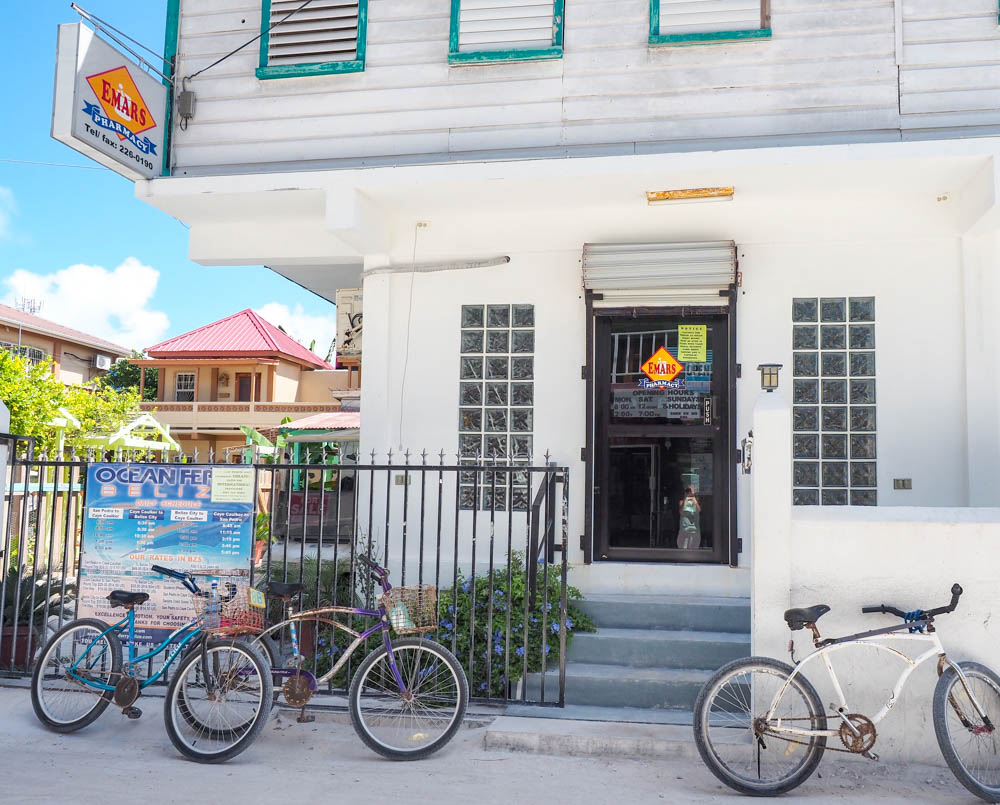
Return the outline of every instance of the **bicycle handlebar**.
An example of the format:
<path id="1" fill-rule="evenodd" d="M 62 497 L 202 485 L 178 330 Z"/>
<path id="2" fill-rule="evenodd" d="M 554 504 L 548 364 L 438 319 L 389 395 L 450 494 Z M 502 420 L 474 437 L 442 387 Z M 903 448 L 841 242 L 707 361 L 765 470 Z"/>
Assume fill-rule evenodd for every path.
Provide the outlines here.
<path id="1" fill-rule="evenodd" d="M 150 569 L 153 571 L 180 581 L 189 591 L 196 594 L 200 592 L 192 576 L 188 574 L 158 565 L 153 564 Z"/>
<path id="2" fill-rule="evenodd" d="M 381 579 L 385 578 L 388 574 L 387 570 L 383 568 L 363 554 L 358 553 L 356 557 L 360 563 L 367 567 L 371 573 Z"/>
<path id="3" fill-rule="evenodd" d="M 964 591 L 960 584 L 954 583 L 951 589 L 951 600 L 948 605 L 924 611 L 916 611 L 916 613 L 907 613 L 896 607 L 883 604 L 872 606 L 866 606 L 862 608 L 862 614 L 868 614 L 875 613 L 890 614 L 904 619 L 917 620 L 921 621 L 928 620 L 938 615 L 953 612 L 957 607 L 958 601 Z"/>

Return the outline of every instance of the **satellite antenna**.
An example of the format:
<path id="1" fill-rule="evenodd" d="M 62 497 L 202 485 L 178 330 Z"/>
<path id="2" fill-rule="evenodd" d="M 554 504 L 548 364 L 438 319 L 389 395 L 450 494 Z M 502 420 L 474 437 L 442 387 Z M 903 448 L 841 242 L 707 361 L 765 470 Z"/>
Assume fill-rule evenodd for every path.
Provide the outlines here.
<path id="1" fill-rule="evenodd" d="M 17 298 L 15 305 L 17 309 L 30 315 L 35 315 L 42 309 L 42 301 L 37 299 L 25 297 Z"/>
<path id="2" fill-rule="evenodd" d="M 20 297 L 15 302 L 16 308 L 21 311 L 33 316 L 37 314 L 42 309 L 42 301 L 37 299 L 25 297 Z M 20 321 L 18 324 L 18 355 L 21 351 L 22 325 Z"/>

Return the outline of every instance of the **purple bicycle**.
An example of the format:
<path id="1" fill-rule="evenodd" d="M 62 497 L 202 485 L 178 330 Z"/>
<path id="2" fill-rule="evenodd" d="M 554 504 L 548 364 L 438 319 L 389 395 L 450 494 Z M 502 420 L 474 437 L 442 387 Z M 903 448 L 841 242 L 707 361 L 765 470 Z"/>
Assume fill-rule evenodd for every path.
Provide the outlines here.
<path id="1" fill-rule="evenodd" d="M 366 639 L 381 631 L 382 643 L 367 655 L 355 673 L 349 691 L 349 710 L 353 726 L 365 744 L 374 751 L 392 760 L 416 760 L 428 756 L 448 743 L 460 726 L 468 701 L 468 680 L 457 658 L 442 645 L 425 636 L 437 629 L 437 598 L 434 586 L 392 587 L 388 580 L 388 571 L 361 554 L 358 559 L 382 588 L 378 609 L 331 606 L 295 612 L 291 601 L 306 588 L 300 583 L 267 582 L 264 589 L 268 597 L 282 601 L 286 617 L 257 636 L 255 641 L 268 653 L 275 681 L 289 705 L 303 708 L 299 721 L 308 721 L 304 708 L 319 686 L 331 680 Z M 354 639 L 329 671 L 318 678 L 303 667 L 307 659 L 300 651 L 299 628 L 305 623 L 323 624 L 350 634 Z M 338 613 L 378 619 L 377 623 L 359 632 L 335 619 Z M 291 644 L 292 656 L 279 662 L 275 645 L 279 642 Z M 390 630 L 400 635 L 414 635 L 391 640 Z"/>

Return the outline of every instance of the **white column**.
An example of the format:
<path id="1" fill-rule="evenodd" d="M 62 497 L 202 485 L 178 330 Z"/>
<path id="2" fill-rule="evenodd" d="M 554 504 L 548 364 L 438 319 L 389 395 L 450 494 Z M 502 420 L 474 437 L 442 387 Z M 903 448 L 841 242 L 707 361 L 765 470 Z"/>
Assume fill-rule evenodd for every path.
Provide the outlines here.
<path id="1" fill-rule="evenodd" d="M 1000 486 L 995 482 L 1000 466 L 1000 342 L 1000 321 L 997 316 L 1000 309 L 1000 238 L 995 231 L 980 235 L 968 235 L 962 238 L 965 339 L 965 378 L 968 491 L 967 506 L 992 507 L 1000 506 Z"/>
<path id="2" fill-rule="evenodd" d="M 361 375 L 361 387 L 364 410 L 361 429 L 359 463 L 369 463 L 372 449 L 384 460 L 386 452 L 391 446 L 395 453 L 399 415 L 399 361 L 393 357 L 392 274 L 382 273 L 363 277 L 364 325 L 363 359 L 365 370 Z M 372 255 L 365 258 L 365 270 L 387 266 L 390 262 L 387 255 Z"/>
<path id="3" fill-rule="evenodd" d="M 792 484 L 791 409 L 780 390 L 772 393 L 761 392 L 753 410 L 752 489 L 751 579 L 752 631 L 752 654 L 779 657 L 786 656 L 787 630 L 783 625 L 782 614 L 790 605 L 791 573 L 791 506 Z M 790 386 L 790 381 L 786 378 L 784 386 Z"/>

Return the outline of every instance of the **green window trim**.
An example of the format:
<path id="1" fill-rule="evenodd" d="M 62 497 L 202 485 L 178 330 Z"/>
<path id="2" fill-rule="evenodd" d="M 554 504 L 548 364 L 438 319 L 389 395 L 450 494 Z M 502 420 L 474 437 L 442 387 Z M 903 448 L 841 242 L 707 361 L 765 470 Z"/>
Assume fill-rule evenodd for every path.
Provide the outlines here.
<path id="1" fill-rule="evenodd" d="M 292 65 L 268 65 L 269 29 L 271 0 L 262 0 L 261 19 L 260 59 L 255 74 L 259 80 L 265 80 L 346 73 L 361 72 L 365 69 L 368 0 L 358 0 L 358 26 L 356 58 L 352 60 L 296 64 Z"/>
<path id="2" fill-rule="evenodd" d="M 170 158 L 172 114 L 174 91 L 172 80 L 174 76 L 174 65 L 178 47 L 180 0 L 168 0 L 166 14 L 163 65 L 163 74 L 172 81 L 163 81 L 167 89 L 166 106 L 164 113 L 164 136 L 161 172 L 161 176 L 167 177 L 171 175 Z"/>
<path id="3" fill-rule="evenodd" d="M 761 39 L 768 39 L 772 37 L 772 30 L 770 26 L 743 30 L 689 33 L 681 34 L 660 34 L 660 0 L 650 0 L 650 7 L 649 20 L 650 25 L 648 42 L 649 46 L 663 46 L 672 45 L 677 46 L 707 44 L 716 44 L 729 41 L 743 41 Z M 764 14 L 769 18 L 769 13 L 765 10 Z"/>
<path id="4" fill-rule="evenodd" d="M 553 32 L 552 43 L 550 47 L 523 49 L 473 50 L 459 51 L 459 24 L 461 0 L 451 0 L 449 47 L 448 64 L 481 64 L 503 62 L 516 62 L 561 59 L 563 54 L 564 10 L 565 0 L 554 0 L 553 11 Z"/>

